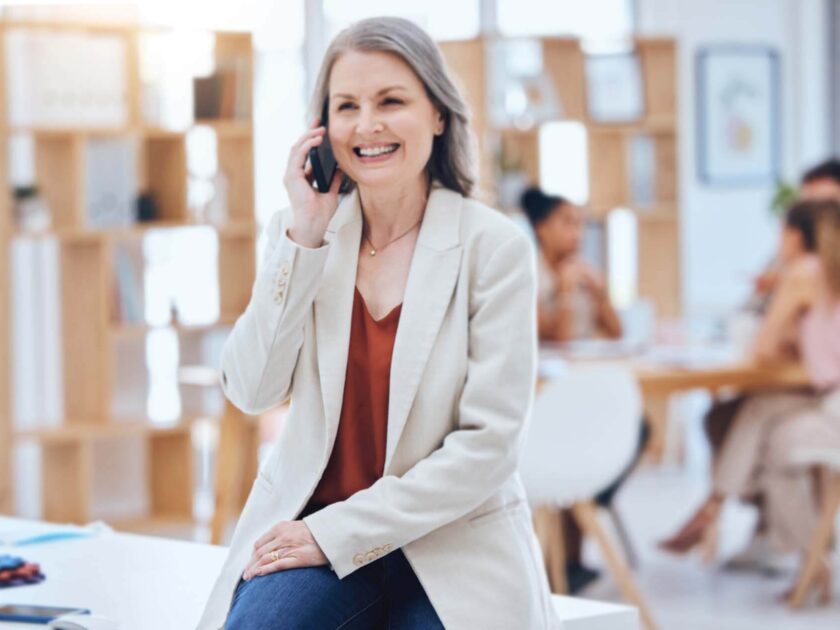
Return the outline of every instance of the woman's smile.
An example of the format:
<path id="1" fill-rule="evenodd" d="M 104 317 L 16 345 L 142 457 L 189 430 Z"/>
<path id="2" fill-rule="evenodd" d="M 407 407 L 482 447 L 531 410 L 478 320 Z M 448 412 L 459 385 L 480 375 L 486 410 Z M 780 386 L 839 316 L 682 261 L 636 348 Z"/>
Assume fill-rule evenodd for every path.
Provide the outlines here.
<path id="1" fill-rule="evenodd" d="M 352 151 L 360 164 L 371 165 L 387 162 L 394 158 L 401 146 L 399 143 L 378 143 L 374 144 L 367 144 L 354 146 Z"/>

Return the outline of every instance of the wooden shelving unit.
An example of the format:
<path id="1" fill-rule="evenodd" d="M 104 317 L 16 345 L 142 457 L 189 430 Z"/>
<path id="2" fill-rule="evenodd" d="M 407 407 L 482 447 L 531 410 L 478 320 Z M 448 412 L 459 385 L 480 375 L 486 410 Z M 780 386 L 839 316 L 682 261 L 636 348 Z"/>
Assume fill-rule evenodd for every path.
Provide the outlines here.
<path id="1" fill-rule="evenodd" d="M 8 34 L 17 30 L 119 37 L 125 45 L 125 103 L 127 118 L 126 126 L 97 128 L 86 124 L 75 127 L 11 126 L 4 98 L 0 100 L 0 246 L 0 445 L 0 512 L 11 512 L 12 447 L 24 440 L 37 442 L 42 454 L 42 518 L 53 521 L 86 522 L 96 517 L 92 493 L 94 476 L 111 472 L 94 469 L 93 448 L 129 436 L 140 441 L 146 455 L 148 514 L 128 514 L 125 522 L 144 523 L 191 519 L 194 495 L 192 424 L 208 416 L 189 411 L 170 424 L 157 424 L 145 417 L 116 417 L 113 408 L 121 344 L 142 342 L 147 334 L 160 328 L 114 319 L 114 294 L 118 285 L 113 253 L 121 244 L 146 237 L 152 230 L 169 230 L 201 225 L 213 228 L 218 236 L 219 321 L 204 325 L 184 325 L 177 322 L 168 327 L 180 337 L 200 335 L 231 325 L 245 308 L 255 276 L 257 229 L 254 204 L 253 124 L 250 109 L 253 80 L 252 44 L 250 33 L 214 32 L 216 66 L 236 61 L 239 94 L 247 94 L 248 114 L 237 118 L 200 120 L 185 128 L 167 129 L 146 122 L 141 112 L 139 41 L 145 34 L 165 31 L 131 26 L 108 26 L 73 23 L 0 22 L 0 84 L 6 90 L 4 50 Z M 14 430 L 11 414 L 10 383 L 14 360 L 10 348 L 10 244 L 16 239 L 54 239 L 58 248 L 60 279 L 62 373 L 64 405 L 61 425 Z M 158 209 L 158 220 L 114 229 L 87 225 L 85 181 L 96 174 L 86 173 L 85 146 L 96 138 L 126 139 L 135 147 L 137 193 L 151 193 Z M 187 133 L 197 125 L 211 127 L 217 136 L 218 167 L 228 182 L 227 222 L 219 226 L 196 222 L 188 205 Z M 10 134 L 28 134 L 33 138 L 36 184 L 51 209 L 52 226 L 46 233 L 26 233 L 13 225 L 6 159 Z M 237 415 L 228 405 L 223 415 Z"/>
<path id="2" fill-rule="evenodd" d="M 589 156 L 589 220 L 602 225 L 609 211 L 618 207 L 631 208 L 638 218 L 638 252 L 639 296 L 653 301 L 658 316 L 671 317 L 679 315 L 681 306 L 677 107 L 676 42 L 668 38 L 636 38 L 635 45 L 641 72 L 645 110 L 642 118 L 631 123 L 605 124 L 590 119 L 587 106 L 586 57 L 578 40 L 565 38 L 540 38 L 543 66 L 562 105 L 563 119 L 581 122 L 586 128 Z M 442 43 L 441 47 L 451 69 L 460 80 L 472 108 L 478 134 L 482 190 L 492 202 L 497 196 L 498 166 L 493 159 L 500 151 L 517 162 L 531 183 L 538 184 L 540 170 L 539 129 L 491 128 L 488 99 L 488 64 L 490 47 L 499 40 L 476 39 L 468 41 Z M 652 141 L 655 164 L 652 201 L 643 205 L 632 200 L 630 143 L 638 136 L 648 136 Z"/>

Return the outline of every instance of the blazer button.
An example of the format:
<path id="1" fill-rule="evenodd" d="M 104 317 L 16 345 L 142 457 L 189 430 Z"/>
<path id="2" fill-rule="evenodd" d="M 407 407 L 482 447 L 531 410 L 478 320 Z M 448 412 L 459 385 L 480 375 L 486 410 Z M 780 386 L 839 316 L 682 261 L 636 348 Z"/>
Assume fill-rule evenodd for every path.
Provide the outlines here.
<path id="1" fill-rule="evenodd" d="M 374 551 L 369 551 L 365 556 L 365 561 L 368 562 L 372 562 L 376 560 L 378 556 L 377 555 Z"/>
<path id="2" fill-rule="evenodd" d="M 288 261 L 285 261 L 281 264 L 280 269 L 280 273 L 285 276 L 289 274 L 290 270 L 290 266 Z"/>
<path id="3" fill-rule="evenodd" d="M 382 548 L 385 553 L 387 553 L 393 550 L 393 545 L 389 544 L 387 544 L 382 547 Z"/>
<path id="4" fill-rule="evenodd" d="M 358 554 L 354 556 L 353 561 L 355 565 L 355 566 L 360 567 L 365 564 L 365 560 L 364 556 L 361 555 L 363 554 Z"/>

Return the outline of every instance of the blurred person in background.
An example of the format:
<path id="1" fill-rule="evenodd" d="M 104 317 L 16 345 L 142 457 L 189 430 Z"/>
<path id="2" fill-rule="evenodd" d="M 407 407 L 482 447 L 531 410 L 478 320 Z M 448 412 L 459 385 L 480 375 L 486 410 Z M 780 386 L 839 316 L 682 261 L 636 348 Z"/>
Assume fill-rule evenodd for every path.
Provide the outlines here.
<path id="1" fill-rule="evenodd" d="M 809 387 L 799 390 L 758 393 L 749 396 L 739 409 L 714 462 L 712 492 L 686 524 L 672 537 L 661 542 L 660 547 L 670 552 L 683 553 L 705 543 L 707 559 L 712 560 L 717 533 L 716 527 L 723 502 L 727 497 L 763 502 L 769 488 L 763 474 L 769 437 L 775 428 L 797 413 L 810 408 L 819 401 L 821 396 L 816 383 Z M 796 204 L 787 211 L 780 248 L 780 257 L 784 262 L 784 271 L 777 282 L 773 297 L 754 344 L 753 355 L 758 362 L 769 363 L 787 360 L 802 353 L 803 325 L 807 320 L 812 305 L 819 299 L 822 265 L 817 254 L 816 229 L 818 217 L 829 208 L 837 207 L 834 202 L 803 202 Z M 790 550 L 790 545 L 778 543 L 785 538 L 778 528 L 779 518 L 775 523 L 763 509 L 753 546 L 754 555 L 763 554 L 765 561 L 770 562 L 772 551 L 784 552 Z M 808 364 L 809 359 L 807 353 L 802 356 Z"/>
<path id="2" fill-rule="evenodd" d="M 745 305 L 744 311 L 763 318 L 785 268 L 794 263 L 805 253 L 803 229 L 813 231 L 813 226 L 804 226 L 800 229 L 784 221 L 781 229 L 778 252 L 762 273 L 754 279 L 754 292 Z M 831 157 L 806 171 L 801 178 L 799 197 L 802 201 L 840 201 L 840 160 Z M 704 419 L 704 427 L 711 451 L 713 463 L 717 460 L 732 424 L 743 405 L 750 397 L 746 393 L 715 401 Z M 755 536 L 748 547 L 726 563 L 728 569 L 774 572 L 773 557 L 764 535 L 765 525 L 760 493 L 752 499 L 760 511 Z"/>
<path id="3" fill-rule="evenodd" d="M 522 194 L 521 205 L 536 235 L 540 252 L 538 267 L 538 328 L 541 341 L 565 342 L 598 337 L 616 339 L 622 336 L 622 327 L 618 315 L 610 302 L 606 287 L 600 273 L 581 257 L 584 218 L 582 209 L 563 197 L 547 195 L 538 188 L 530 188 Z"/>
<path id="4" fill-rule="evenodd" d="M 799 449 L 834 449 L 840 452 L 840 205 L 833 202 L 819 203 L 818 232 L 819 273 L 813 291 L 802 290 L 795 296 L 800 300 L 789 305 L 790 312 L 807 309 L 800 326 L 800 349 L 815 395 L 810 403 L 772 426 L 768 439 L 758 484 L 766 498 L 766 516 L 773 545 L 783 551 L 799 553 L 804 560 L 819 517 L 819 493 L 815 491 L 813 471 L 797 462 L 796 454 Z M 820 603 L 828 603 L 831 591 L 831 575 L 829 559 L 825 557 L 812 587 L 817 589 Z"/>
<path id="5" fill-rule="evenodd" d="M 523 193 L 520 203 L 534 231 L 539 248 L 538 261 L 538 329 L 540 342 L 568 342 L 596 338 L 619 339 L 622 334 L 621 322 L 611 303 L 601 274 L 581 257 L 584 217 L 584 210 L 562 197 L 550 195 L 533 186 Z M 577 593 L 599 577 L 599 572 L 583 564 L 582 557 L 583 533 L 569 510 L 563 510 L 563 533 L 566 558 L 567 581 L 570 593 Z M 647 440 L 647 427 L 643 424 L 637 456 L 620 477 L 594 499 L 602 507 L 609 505 L 623 482 L 635 466 Z"/>

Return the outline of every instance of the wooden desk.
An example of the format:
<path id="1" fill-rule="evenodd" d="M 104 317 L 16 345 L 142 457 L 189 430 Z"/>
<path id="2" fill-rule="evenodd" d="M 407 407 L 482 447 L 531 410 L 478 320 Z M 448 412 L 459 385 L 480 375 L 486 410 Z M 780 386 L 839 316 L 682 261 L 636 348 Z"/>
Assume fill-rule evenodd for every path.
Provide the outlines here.
<path id="1" fill-rule="evenodd" d="M 774 388 L 797 388 L 807 386 L 809 381 L 804 368 L 801 364 L 795 363 L 767 366 L 743 361 L 699 368 L 686 368 L 657 366 L 640 362 L 634 365 L 633 370 L 637 377 L 643 395 L 645 410 L 651 430 L 648 453 L 653 462 L 661 462 L 665 454 L 667 440 L 669 399 L 672 395 L 698 389 L 708 390 L 714 397 L 722 390 L 747 391 Z"/>
<path id="2" fill-rule="evenodd" d="M 769 388 L 796 388 L 808 386 L 809 381 L 804 367 L 797 363 L 761 365 L 743 359 L 727 358 L 728 354 L 723 348 L 720 360 L 691 365 L 692 349 L 676 349 L 675 356 L 681 353 L 685 361 L 664 362 L 655 358 L 657 348 L 631 355 L 610 358 L 607 351 L 600 357 L 564 353 L 561 346 L 547 346 L 540 349 L 542 360 L 549 360 L 553 357 L 562 359 L 572 364 L 598 364 L 621 365 L 631 370 L 637 378 L 644 400 L 645 411 L 649 421 L 651 431 L 648 452 L 654 462 L 661 461 L 665 452 L 668 423 L 668 403 L 672 395 L 693 390 L 706 390 L 715 396 L 722 390 L 747 391 Z M 608 342 L 601 342 L 600 348 L 608 350 Z"/>

